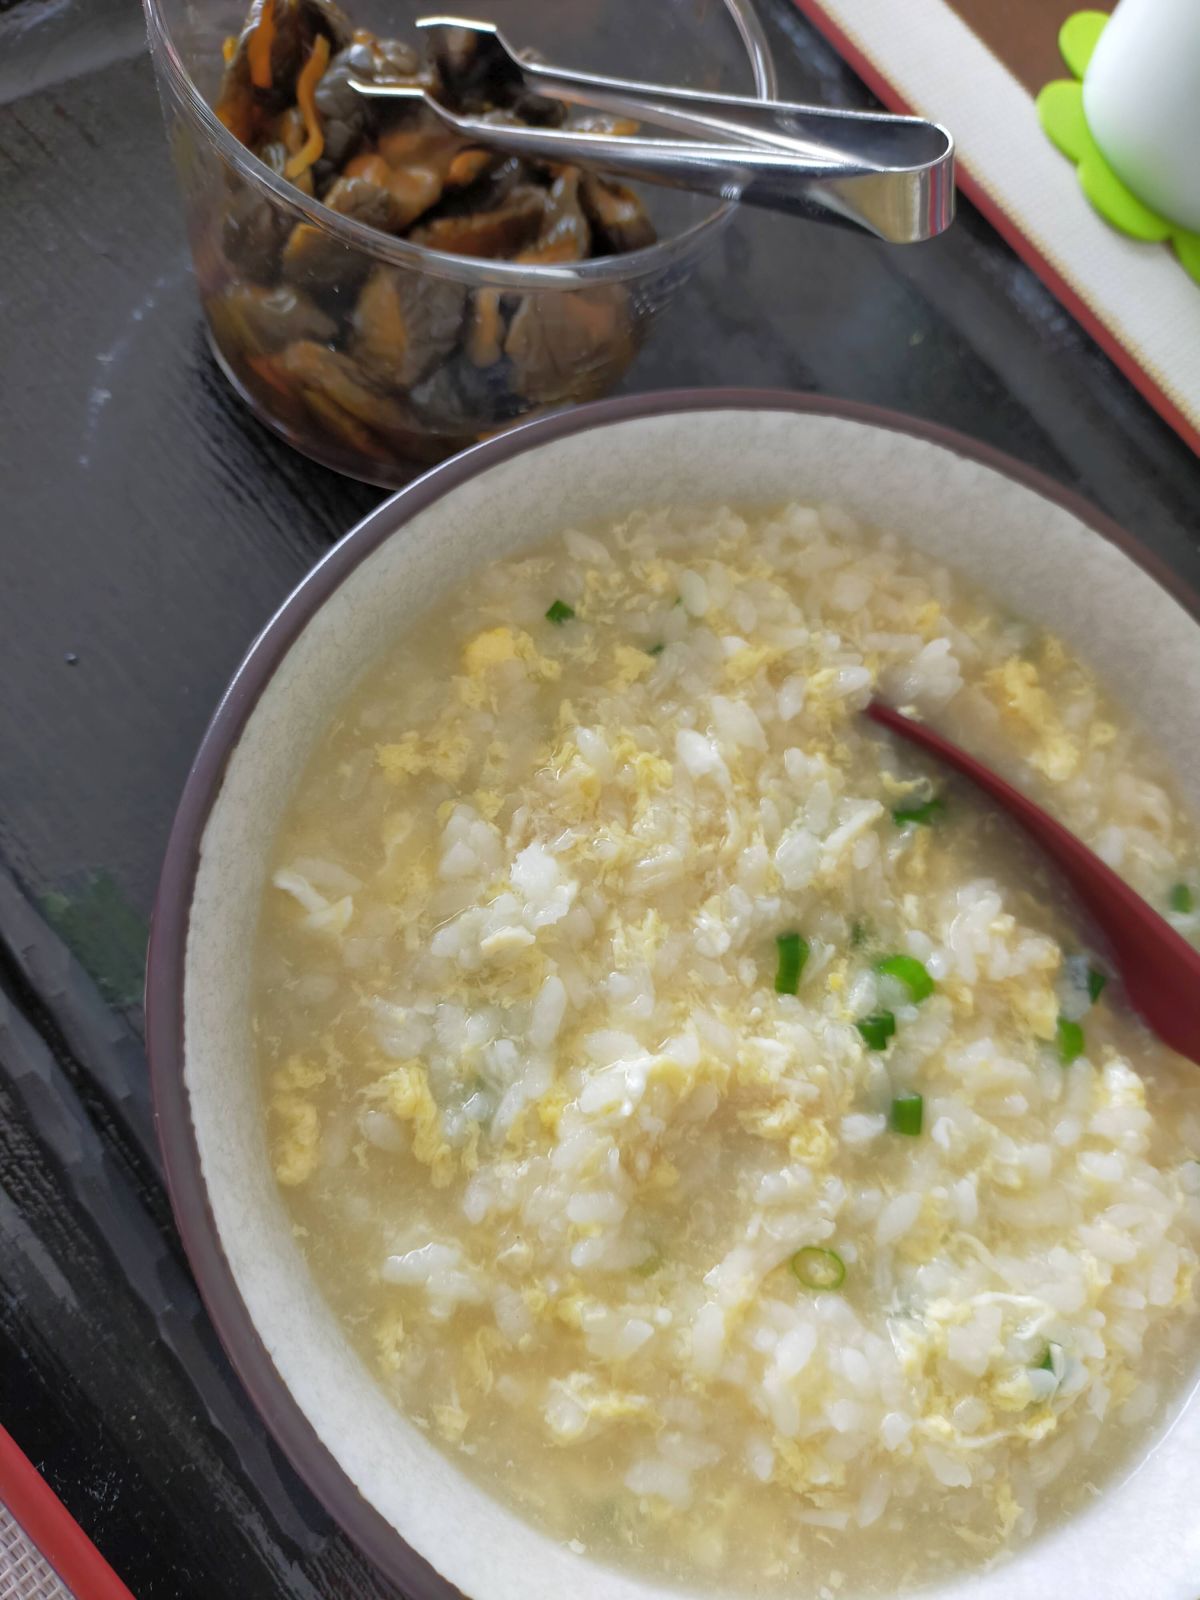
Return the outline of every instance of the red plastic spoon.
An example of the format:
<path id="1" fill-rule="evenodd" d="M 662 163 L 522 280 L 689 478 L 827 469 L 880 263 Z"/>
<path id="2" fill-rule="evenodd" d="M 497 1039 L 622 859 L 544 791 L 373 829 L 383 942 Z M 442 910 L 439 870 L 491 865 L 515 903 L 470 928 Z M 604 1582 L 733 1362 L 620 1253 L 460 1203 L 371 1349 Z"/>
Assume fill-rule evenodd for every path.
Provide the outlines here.
<path id="1" fill-rule="evenodd" d="M 1200 953 L 1087 846 L 1012 785 L 929 727 L 875 700 L 865 710 L 870 719 L 922 748 L 964 776 L 995 800 L 1053 860 L 1105 937 L 1130 1000 L 1151 1030 L 1172 1049 L 1200 1065 Z"/>

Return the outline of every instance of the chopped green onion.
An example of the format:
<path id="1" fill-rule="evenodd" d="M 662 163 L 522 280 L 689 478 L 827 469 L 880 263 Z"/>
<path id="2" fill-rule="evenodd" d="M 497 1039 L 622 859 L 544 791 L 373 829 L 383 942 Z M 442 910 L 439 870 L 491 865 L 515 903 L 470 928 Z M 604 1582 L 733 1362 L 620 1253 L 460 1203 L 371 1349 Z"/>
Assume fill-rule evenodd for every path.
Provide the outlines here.
<path id="1" fill-rule="evenodd" d="M 902 826 L 908 824 L 931 825 L 936 817 L 946 809 L 944 800 L 939 797 L 933 797 L 925 802 L 893 808 L 892 817 L 897 826 Z"/>
<path id="2" fill-rule="evenodd" d="M 886 1046 L 888 1040 L 894 1035 L 896 1027 L 894 1013 L 884 1010 L 858 1020 L 855 1025 L 870 1049 L 881 1052 Z"/>
<path id="3" fill-rule="evenodd" d="M 845 1279 L 846 1269 L 842 1258 L 833 1250 L 815 1246 L 806 1246 L 794 1254 L 790 1262 L 791 1270 L 801 1284 L 810 1289 L 818 1291 L 834 1290 L 840 1288 Z"/>
<path id="4" fill-rule="evenodd" d="M 1087 970 L 1087 991 L 1090 999 L 1093 1004 L 1098 1000 L 1108 981 L 1108 975 L 1096 967 L 1089 966 Z"/>
<path id="5" fill-rule="evenodd" d="M 664 1264 L 663 1258 L 657 1251 L 653 1251 L 650 1255 L 632 1269 L 637 1276 L 647 1278 L 657 1272 Z"/>
<path id="6" fill-rule="evenodd" d="M 775 980 L 775 989 L 777 993 L 796 994 L 800 977 L 809 954 L 809 944 L 799 933 L 790 932 L 777 936 L 777 968 Z"/>
<path id="7" fill-rule="evenodd" d="M 906 1093 L 895 1098 L 892 1102 L 890 1120 L 891 1126 L 894 1131 L 901 1134 L 914 1137 L 921 1134 L 923 1123 L 923 1096 L 918 1093 Z"/>
<path id="8" fill-rule="evenodd" d="M 672 604 L 672 608 L 676 608 L 682 606 L 683 602 L 683 598 L 681 594 L 677 594 Z"/>
<path id="9" fill-rule="evenodd" d="M 653 657 L 661 654 L 665 647 L 664 642 L 660 642 L 648 648 L 646 653 Z"/>
<path id="10" fill-rule="evenodd" d="M 566 621 L 574 618 L 576 613 L 570 605 L 559 599 L 555 599 L 545 613 L 546 619 L 556 625 L 561 625 Z"/>
<path id="11" fill-rule="evenodd" d="M 934 992 L 935 983 L 923 963 L 914 957 L 903 954 L 896 954 L 885 958 L 876 963 L 875 970 L 882 975 L 895 978 L 907 988 L 912 1001 L 918 1004 Z"/>
<path id="12" fill-rule="evenodd" d="M 1186 883 L 1181 881 L 1175 884 L 1170 890 L 1169 899 L 1170 908 L 1176 912 L 1186 914 L 1192 912 L 1194 908 L 1194 896 L 1191 887 Z"/>
<path id="13" fill-rule="evenodd" d="M 850 931 L 850 943 L 853 948 L 859 948 L 866 942 L 868 935 L 868 929 L 866 923 L 860 920 L 856 920 L 852 923 Z"/>
<path id="14" fill-rule="evenodd" d="M 1084 1053 L 1085 1045 L 1084 1033 L 1080 1024 L 1060 1015 L 1057 1022 L 1056 1034 L 1059 1057 L 1065 1066 Z"/>
<path id="15" fill-rule="evenodd" d="M 1053 1371 L 1054 1367 L 1053 1356 L 1053 1351 L 1054 1347 L 1052 1343 L 1047 1343 L 1043 1357 L 1037 1364 L 1035 1370 Z"/>

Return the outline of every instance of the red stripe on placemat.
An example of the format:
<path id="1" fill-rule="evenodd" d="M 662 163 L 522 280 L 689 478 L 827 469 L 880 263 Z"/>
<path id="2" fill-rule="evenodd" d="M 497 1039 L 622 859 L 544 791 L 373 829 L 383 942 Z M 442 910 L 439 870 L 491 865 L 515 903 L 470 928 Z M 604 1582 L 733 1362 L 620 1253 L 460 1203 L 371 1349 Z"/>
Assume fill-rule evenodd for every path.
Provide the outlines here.
<path id="1" fill-rule="evenodd" d="M 134 1600 L 133 1596 L 6 1431 L 0 1425 L 0 1501 L 78 1600 Z"/>
<path id="2" fill-rule="evenodd" d="M 959 161 L 956 172 L 958 186 L 1123 373 L 1146 400 L 1196 453 L 1200 455 L 1200 431 L 1080 296 L 1009 215 Z M 850 39 L 824 9 L 819 0 L 793 0 L 799 10 L 822 33 L 865 84 L 889 109 L 902 114 L 919 114 Z"/>

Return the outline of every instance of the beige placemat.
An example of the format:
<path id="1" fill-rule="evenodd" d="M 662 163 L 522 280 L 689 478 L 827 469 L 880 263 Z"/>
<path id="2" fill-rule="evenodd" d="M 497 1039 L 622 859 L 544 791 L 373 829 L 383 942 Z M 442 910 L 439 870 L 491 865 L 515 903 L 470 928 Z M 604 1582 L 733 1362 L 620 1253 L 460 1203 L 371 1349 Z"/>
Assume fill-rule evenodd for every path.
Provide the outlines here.
<path id="1" fill-rule="evenodd" d="M 72 1592 L 63 1583 L 3 1503 L 0 1503 L 0 1600 L 72 1600 Z"/>

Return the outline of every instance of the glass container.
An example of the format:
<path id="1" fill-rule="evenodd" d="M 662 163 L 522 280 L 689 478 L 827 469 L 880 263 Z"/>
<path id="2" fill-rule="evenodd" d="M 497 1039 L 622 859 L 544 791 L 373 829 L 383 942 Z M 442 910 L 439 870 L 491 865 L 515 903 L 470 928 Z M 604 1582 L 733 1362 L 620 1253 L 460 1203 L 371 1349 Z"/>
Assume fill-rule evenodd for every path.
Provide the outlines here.
<path id="1" fill-rule="evenodd" d="M 223 71 L 223 45 L 245 22 L 242 0 L 145 0 L 150 41 L 210 343 L 222 370 L 258 418 L 299 449 L 335 470 L 389 487 L 409 481 L 415 470 L 543 409 L 598 396 L 620 380 L 665 305 L 730 218 L 731 204 L 672 190 L 641 188 L 658 240 L 640 249 L 560 266 L 447 254 L 340 214 L 288 181 L 239 142 L 212 110 Z M 764 36 L 747 0 L 582 0 L 552 6 L 532 0 L 490 0 L 484 12 L 518 49 L 533 48 L 555 65 L 719 92 L 773 96 L 776 78 Z M 348 20 L 381 36 L 417 41 L 413 23 L 431 8 L 414 0 L 348 0 Z"/>

